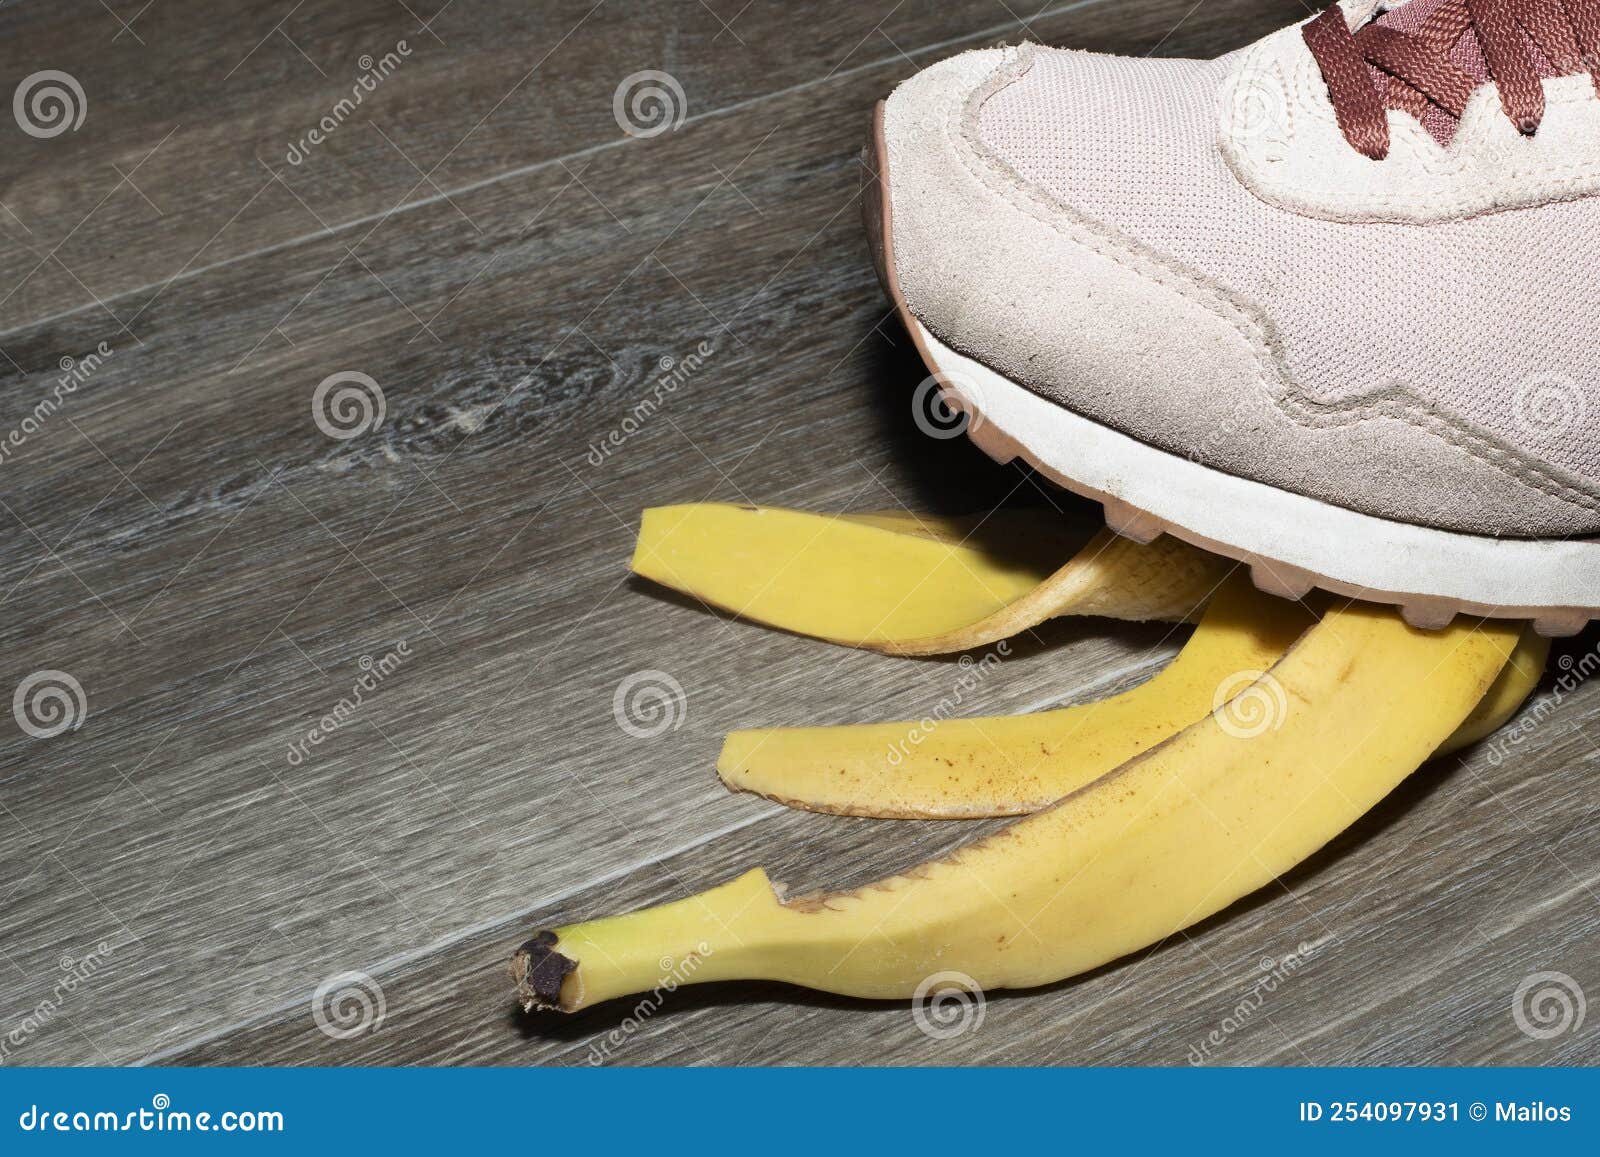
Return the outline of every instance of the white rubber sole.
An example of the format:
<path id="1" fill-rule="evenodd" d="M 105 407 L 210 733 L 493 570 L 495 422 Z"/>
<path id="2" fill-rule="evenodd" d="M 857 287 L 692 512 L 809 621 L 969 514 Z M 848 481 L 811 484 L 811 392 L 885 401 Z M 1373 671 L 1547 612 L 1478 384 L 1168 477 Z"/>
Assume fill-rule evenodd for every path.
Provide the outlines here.
<path id="1" fill-rule="evenodd" d="M 1021 457 L 1063 487 L 1103 503 L 1108 526 L 1141 542 L 1166 533 L 1249 565 L 1258 588 L 1294 599 L 1317 587 L 1358 598 L 1399 605 L 1408 623 L 1432 629 L 1446 625 L 1459 613 L 1499 618 L 1529 618 L 1542 635 L 1571 635 L 1600 614 L 1600 541 L 1492 539 L 1400 523 L 1356 512 L 1222 472 L 1156 448 L 1066 410 L 941 343 L 913 317 L 906 321 L 926 362 L 934 372 L 947 405 L 968 415 L 967 436 L 999 462 Z"/>

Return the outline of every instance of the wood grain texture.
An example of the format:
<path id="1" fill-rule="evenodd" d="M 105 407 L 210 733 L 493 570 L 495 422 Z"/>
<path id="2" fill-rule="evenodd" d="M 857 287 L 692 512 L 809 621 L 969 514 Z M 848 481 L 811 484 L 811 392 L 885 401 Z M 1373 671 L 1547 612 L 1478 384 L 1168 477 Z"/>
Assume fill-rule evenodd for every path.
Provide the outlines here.
<path id="1" fill-rule="evenodd" d="M 95 3 L 0 8 L 1 80 L 52 65 L 78 74 L 92 102 L 82 131 L 3 151 L 0 226 L 0 425 L 9 430 L 103 341 L 111 351 L 0 466 L 1 687 L 44 668 L 72 672 L 89 700 L 81 728 L 45 741 L 0 729 L 0 1030 L 31 1025 L 7 1062 L 583 1063 L 630 1009 L 538 1022 L 513 1013 L 502 964 L 527 926 L 681 896 L 759 861 L 798 887 L 867 881 L 974 837 L 987 825 L 889 823 L 803 815 L 723 791 L 711 770 L 721 734 L 740 725 L 917 717 L 949 687 L 952 664 L 856 654 L 731 621 L 625 577 L 640 507 L 715 498 L 833 509 L 987 509 L 1000 502 L 1051 503 L 1087 523 L 1095 511 L 957 443 L 918 436 L 906 400 L 924 372 L 888 320 L 858 224 L 856 155 L 870 104 L 922 63 L 1023 32 L 999 4 L 585 4 L 458 0 L 441 11 L 308 0 L 298 7 L 243 2 L 215 21 L 193 3 L 156 4 L 127 31 Z M 1509 995 L 1528 972 L 1556 967 L 1600 992 L 1593 961 L 1600 832 L 1585 790 L 1597 698 L 1582 687 L 1504 758 L 1431 769 L 1280 887 L 1139 958 L 1041 993 L 995 997 L 979 1033 L 933 1043 L 901 1007 L 869 1006 L 764 986 L 682 992 L 607 1056 L 617 1062 L 1183 1063 L 1275 959 L 1303 942 L 1327 945 L 1222 1046 L 1217 1061 L 1594 1062 L 1594 1032 L 1535 1043 L 1514 1028 Z M 1021 711 L 1122 686 L 1155 670 L 1180 640 L 1164 629 L 1076 623 L 1046 626 L 982 685 L 975 712 Z M 1279 0 L 1062 4 L 1026 21 L 1033 37 L 1111 51 L 1213 55 L 1301 14 Z M 306 164 L 272 175 L 257 162 L 326 110 L 360 54 L 412 34 L 418 50 Z M 645 141 L 618 132 L 610 96 L 623 75 L 666 67 L 690 94 L 684 127 Z M 653 740 L 631 739 L 611 717 L 618 682 L 640 669 L 669 670 L 688 694 L 683 727 Z M 343 970 L 366 971 L 382 986 L 387 1017 L 378 1033 L 335 1041 L 310 1020 L 313 990 Z M 385 398 L 382 426 L 342 442 L 313 422 L 312 393 L 330 374 L 369 374 Z M 589 451 L 702 342 L 712 351 L 649 421 L 596 466 Z M 295 760 L 289 756 L 377 657 L 407 652 L 351 719 Z M 131 187 L 104 189 L 163 140 Z M 59 997 L 64 959 L 90 980 Z"/>

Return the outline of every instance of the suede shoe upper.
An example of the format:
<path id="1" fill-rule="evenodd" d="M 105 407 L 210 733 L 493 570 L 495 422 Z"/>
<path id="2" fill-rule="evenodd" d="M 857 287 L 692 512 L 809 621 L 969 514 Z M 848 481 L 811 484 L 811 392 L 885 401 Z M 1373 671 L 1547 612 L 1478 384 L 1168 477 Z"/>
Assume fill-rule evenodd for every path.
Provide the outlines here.
<path id="1" fill-rule="evenodd" d="M 1345 137 L 1299 27 L 1215 61 L 1130 59 L 1033 47 L 965 54 L 920 73 L 895 92 L 884 114 L 897 272 L 910 309 L 940 339 L 1076 412 L 1217 468 L 1376 516 L 1485 535 L 1560 536 L 1600 532 L 1600 399 L 1589 405 L 1600 371 L 1600 330 L 1592 302 L 1600 259 L 1600 199 L 1550 182 L 1551 195 L 1528 203 L 1534 147 L 1496 164 L 1478 154 L 1477 123 L 1461 118 L 1453 136 L 1391 108 L 1395 145 L 1382 161 L 1358 153 Z M 1399 211 L 1394 188 L 1416 191 L 1418 181 L 1452 181 L 1464 194 L 1453 213 Z M 1472 209 L 1474 187 L 1498 180 L 1527 201 L 1507 209 L 1491 196 Z M 1533 140 L 1558 138 L 1565 106 L 1554 100 Z M 1484 169 L 1478 177 L 1441 166 L 1454 155 Z M 1492 82 L 1483 82 L 1483 116 L 1500 113 Z M 1588 77 L 1546 79 L 1554 87 Z"/>

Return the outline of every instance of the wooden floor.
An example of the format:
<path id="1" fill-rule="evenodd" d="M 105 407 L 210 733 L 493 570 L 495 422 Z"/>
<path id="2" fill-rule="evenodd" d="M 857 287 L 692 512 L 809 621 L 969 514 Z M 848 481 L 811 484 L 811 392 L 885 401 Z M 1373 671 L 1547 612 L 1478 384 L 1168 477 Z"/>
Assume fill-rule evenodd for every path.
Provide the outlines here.
<path id="1" fill-rule="evenodd" d="M 952 665 L 858 654 L 728 620 L 626 577 L 640 507 L 713 498 L 851 511 L 1054 503 L 1085 524 L 1096 512 L 957 442 L 919 436 L 906 401 L 922 375 L 877 289 L 859 221 L 857 156 L 871 104 L 917 68 L 959 50 L 1025 38 L 1133 54 L 1215 55 L 1305 14 L 1297 0 L 1078 0 L 1035 11 L 1012 0 L 703 0 L 53 0 L 0 6 L 0 85 L 7 94 L 39 69 L 68 72 L 84 92 L 82 125 L 47 139 L 0 127 L 0 433 L 21 432 L 0 458 L 0 693 L 40 670 L 67 672 L 85 692 L 78 728 L 47 739 L 0 727 L 0 1053 L 6 1063 L 586 1063 L 633 1009 L 625 1002 L 563 1020 L 516 1013 L 503 964 L 528 928 L 674 898 L 760 862 L 796 888 L 867 881 L 970 839 L 986 825 L 893 823 L 799 814 L 721 789 L 711 768 L 722 733 L 741 724 L 917 718 L 945 691 Z M 1512 995 L 1530 973 L 1555 969 L 1600 996 L 1600 797 L 1594 790 L 1600 687 L 1549 693 L 1518 743 L 1429 766 L 1354 829 L 1279 884 L 1140 956 L 1044 991 L 992 997 L 981 1029 L 942 1041 L 921 1033 L 908 1010 L 759 985 L 683 989 L 606 1052 L 613 1063 L 1186 1064 L 1213 1032 L 1212 1063 L 1596 1063 L 1600 1021 L 1543 1041 L 1517 1029 Z M 1135 682 L 1176 650 L 1168 631 L 1086 622 L 1052 624 L 981 686 L 983 714 L 1028 710 Z M 651 740 L 629 738 L 611 717 L 618 682 L 646 667 L 671 672 L 688 696 L 683 728 Z M 683 125 L 648 139 L 621 133 L 612 100 L 622 78 L 649 68 L 667 71 L 683 90 Z M 382 393 L 382 425 L 339 441 L 313 421 L 313 392 L 333 374 L 366 374 Z M 313 994 L 349 971 L 370 976 L 375 1023 L 349 1038 L 318 1027 Z M 654 416 L 596 465 L 589 451 L 702 342 L 710 352 Z M 376 660 L 387 672 L 354 716 L 313 745 L 305 739 Z M 1264 968 L 1304 944 L 1311 956 L 1247 1016 Z M 369 69 L 385 73 L 354 109 L 339 106 Z M 1564 650 L 1587 673 L 1594 634 Z M 64 377 L 59 407 L 34 417 Z"/>

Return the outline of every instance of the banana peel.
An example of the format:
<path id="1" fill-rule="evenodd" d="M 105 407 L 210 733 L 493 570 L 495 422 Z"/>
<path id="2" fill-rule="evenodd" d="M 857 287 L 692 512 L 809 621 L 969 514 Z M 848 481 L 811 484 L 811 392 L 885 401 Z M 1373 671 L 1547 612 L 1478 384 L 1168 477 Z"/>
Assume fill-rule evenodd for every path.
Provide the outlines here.
<path id="1" fill-rule="evenodd" d="M 536 932 L 513 956 L 512 973 L 523 1008 L 576 1009 L 664 984 L 766 978 L 869 999 L 917 997 L 939 976 L 982 989 L 1037 986 L 1077 974 L 1170 936 L 1267 883 L 1331 840 L 1430 756 L 1480 739 L 1516 710 L 1538 678 L 1549 643 L 1508 623 L 1461 623 L 1434 633 L 1409 628 L 1392 610 L 1353 604 L 1327 609 L 1307 628 L 1307 608 L 1260 597 L 1242 581 L 1222 582 L 1227 565 L 1166 576 L 1147 548 L 1095 538 L 1055 570 L 1066 549 L 1045 520 L 1030 528 L 1022 514 L 995 545 L 980 538 L 982 523 L 894 513 L 830 517 L 764 508 L 693 506 L 647 512 L 634 570 L 757 621 L 857 646 L 912 655 L 985 644 L 1062 612 L 1179 620 L 1210 604 L 1184 654 L 1144 687 L 1093 705 L 1013 720 L 941 720 L 946 743 L 965 738 L 969 766 L 956 773 L 958 748 L 915 745 L 929 760 L 893 784 L 867 761 L 832 784 L 814 757 L 855 758 L 884 735 L 865 727 L 734 733 L 724 754 L 729 781 L 781 772 L 808 794 L 802 803 L 865 814 L 1008 814 L 1032 812 L 992 837 L 863 889 L 790 898 L 759 867 L 702 894 L 635 913 Z M 1015 728 L 1003 738 L 1028 759 L 999 763 L 975 749 L 982 727 Z M 757 755 L 786 736 L 795 744 L 785 758 L 764 762 Z M 1041 724 L 1055 724 L 1055 739 L 1027 752 Z M 1236 661 L 1233 675 L 1213 685 L 1209 710 L 1199 692 Z M 1132 574 L 1141 587 L 1128 595 L 1118 578 Z"/>
<path id="2" fill-rule="evenodd" d="M 798 809 L 871 818 L 968 819 L 1032 813 L 1091 782 L 1212 711 L 1230 710 L 1232 699 L 1284 653 L 1309 622 L 1310 612 L 1299 605 L 1263 595 L 1241 579 L 1216 595 L 1188 644 L 1162 672 L 1131 690 L 1091 703 L 1024 715 L 833 726 L 738 730 L 727 735 L 716 769 L 729 789 L 754 793 Z M 1551 641 L 1525 627 L 1511 656 L 1490 689 L 1461 726 L 1432 754 L 1435 759 L 1459 751 L 1501 728 L 1522 705 L 1542 675 Z"/>
<path id="3" fill-rule="evenodd" d="M 827 515 L 777 508 L 714 503 L 650 508 L 643 515 L 631 569 L 639 575 L 747 619 L 827 641 L 899 655 L 945 654 L 988 645 L 1061 615 L 1095 615 L 1135 621 L 1182 621 L 1195 617 L 1233 565 L 1167 536 L 1143 546 L 1105 530 L 1078 544 L 1056 511 L 1001 511 L 964 520 L 907 514 Z"/>
<path id="4" fill-rule="evenodd" d="M 1213 598 L 1187 645 L 1164 670 L 1134 689 L 1095 702 L 1025 715 L 984 718 L 951 718 L 827 727 L 748 729 L 728 734 L 716 768 L 727 786 L 808 810 L 882 818 L 952 819 L 1032 813 L 1082 787 L 1206 715 L 1278 660 L 1315 619 L 1305 606 L 1259 593 L 1244 576 L 1235 576 Z"/>
<path id="5" fill-rule="evenodd" d="M 512 972 L 523 1007 L 572 1010 L 660 985 L 666 960 L 694 963 L 676 970 L 682 984 L 741 979 L 773 980 L 864 998 L 910 998 L 935 974 L 958 973 L 982 990 L 1031 987 L 1073 976 L 1156 942 L 1221 910 L 1304 860 L 1376 804 L 1458 730 L 1491 689 L 1518 643 L 1519 628 L 1502 622 L 1460 623 L 1433 633 L 1412 629 L 1390 609 L 1353 604 L 1330 610 L 1242 693 L 1267 711 L 1266 727 L 1217 710 L 1046 808 L 950 856 L 858 890 L 786 899 L 759 867 L 704 893 L 640 912 L 540 931 L 514 954 Z"/>

